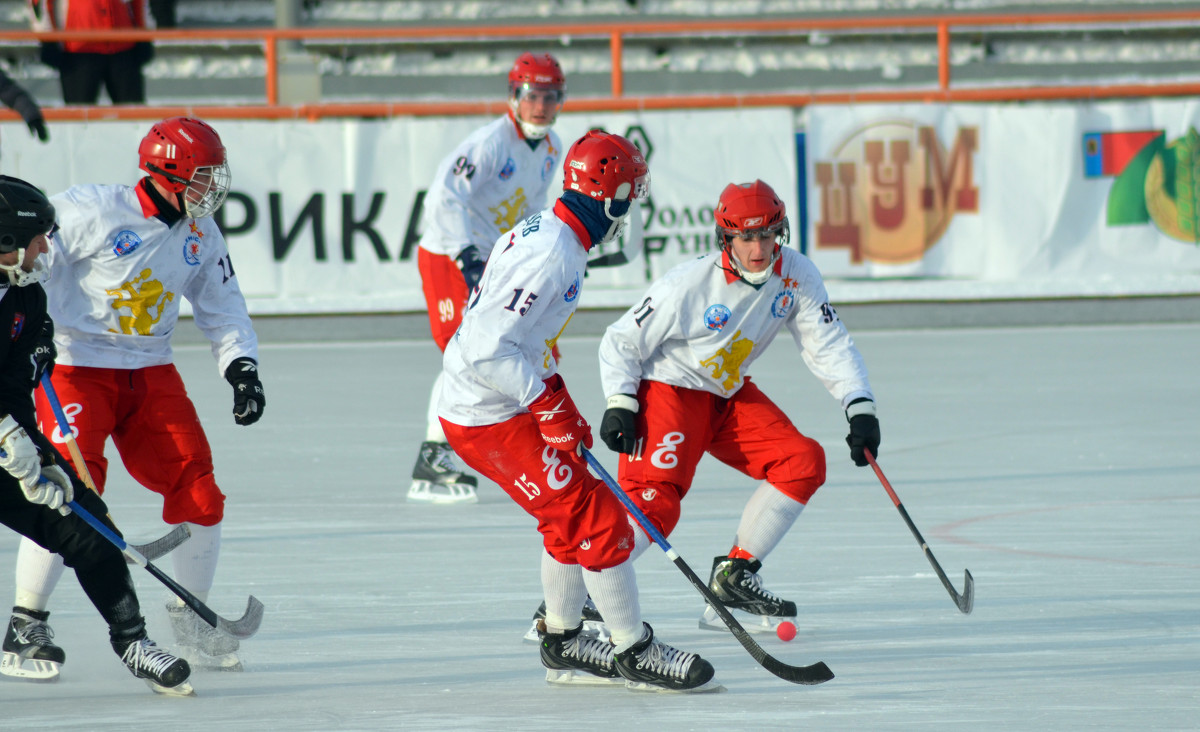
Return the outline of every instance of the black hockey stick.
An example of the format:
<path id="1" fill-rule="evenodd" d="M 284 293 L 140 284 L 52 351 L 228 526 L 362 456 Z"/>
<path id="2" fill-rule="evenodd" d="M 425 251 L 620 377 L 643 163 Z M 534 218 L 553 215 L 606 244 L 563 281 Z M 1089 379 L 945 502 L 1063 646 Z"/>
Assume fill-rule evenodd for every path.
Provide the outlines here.
<path id="1" fill-rule="evenodd" d="M 589 450 L 583 449 L 583 455 L 593 471 L 622 503 L 628 511 L 702 595 L 741 644 L 759 664 L 776 676 L 792 683 L 812 685 L 822 683 L 834 678 L 834 674 L 823 661 L 807 666 L 793 666 L 782 662 L 770 655 L 757 643 L 714 594 L 704 581 L 700 579 L 670 545 L 659 531 L 625 493 Z"/>
<path id="2" fill-rule="evenodd" d="M 933 568 L 960 611 L 965 614 L 969 614 L 973 608 L 973 578 L 969 570 L 964 570 L 965 576 L 965 585 L 964 590 L 961 594 L 956 590 L 935 558 L 923 537 L 911 519 L 896 493 L 879 467 L 869 449 L 864 448 L 864 454 L 872 468 L 913 534 Z"/>
<path id="3" fill-rule="evenodd" d="M 233 637 L 241 639 L 252 637 L 261 624 L 263 613 L 263 604 L 253 596 L 249 597 L 246 611 L 242 617 L 232 622 L 218 615 L 201 601 L 141 555 L 107 526 L 75 501 L 66 504 L 78 515 L 137 564 L 143 567 L 166 586 L 182 601 L 211 626 Z"/>
<path id="4" fill-rule="evenodd" d="M 55 416 L 59 432 L 63 438 L 79 477 L 90 490 L 100 494 L 92 478 L 77 442 L 70 421 L 66 416 L 48 373 L 42 375 L 40 383 Z M 160 558 L 190 538 L 190 532 L 185 525 L 179 525 L 159 539 L 141 545 L 132 545 L 140 554 L 149 560 Z M 127 562 L 134 563 L 132 559 L 127 556 Z"/>

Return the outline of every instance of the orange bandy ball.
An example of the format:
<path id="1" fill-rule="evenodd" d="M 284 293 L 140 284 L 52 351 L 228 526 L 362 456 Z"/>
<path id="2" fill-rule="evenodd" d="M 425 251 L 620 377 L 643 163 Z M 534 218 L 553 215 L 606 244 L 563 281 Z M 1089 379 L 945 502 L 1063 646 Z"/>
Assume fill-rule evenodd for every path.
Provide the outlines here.
<path id="1" fill-rule="evenodd" d="M 790 641 L 794 639 L 797 631 L 795 625 L 790 622 L 786 621 L 779 624 L 776 629 L 777 635 L 782 641 Z"/>

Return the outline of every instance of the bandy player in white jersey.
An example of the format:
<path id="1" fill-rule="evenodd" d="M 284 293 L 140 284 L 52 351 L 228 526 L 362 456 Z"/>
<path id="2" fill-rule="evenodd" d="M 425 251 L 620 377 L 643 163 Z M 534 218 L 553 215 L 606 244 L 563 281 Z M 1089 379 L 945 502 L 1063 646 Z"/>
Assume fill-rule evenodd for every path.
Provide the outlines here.
<path id="1" fill-rule="evenodd" d="M 588 470 L 579 448 L 592 446 L 590 429 L 571 399 L 552 352 L 578 306 L 590 249 L 616 240 L 636 200 L 648 195 L 649 170 L 638 148 L 622 137 L 593 129 L 573 144 L 564 163 L 564 192 L 551 208 L 529 217 L 499 239 L 461 325 L 445 350 L 443 384 L 438 411 L 449 443 L 468 465 L 492 480 L 537 521 L 544 545 L 541 573 L 547 611 L 538 628 L 541 659 L 551 683 L 613 684 L 657 690 L 698 691 L 714 689 L 713 668 L 706 660 L 663 644 L 641 619 L 636 581 L 630 556 L 634 534 L 621 502 Z M 608 626 L 613 642 L 581 634 L 583 607 L 589 593 Z"/>
<path id="2" fill-rule="evenodd" d="M 78 185 L 52 197 L 60 225 L 46 255 L 48 311 L 54 322 L 58 358 L 51 379 L 94 485 L 103 494 L 107 476 L 106 442 L 110 437 L 131 477 L 163 498 L 162 520 L 170 524 L 187 524 L 192 537 L 172 553 L 176 581 L 202 600 L 206 600 L 215 576 L 220 549 L 225 497 L 215 481 L 211 447 L 174 363 L 170 340 L 175 331 L 182 297 L 191 302 L 195 323 L 211 343 L 218 368 L 233 388 L 233 417 L 238 425 L 251 425 L 262 416 L 265 402 L 257 367 L 257 341 L 223 236 L 212 216 L 225 200 L 231 182 L 225 148 L 214 128 L 197 118 L 173 117 L 154 124 L 138 146 L 139 167 L 147 174 L 134 185 Z M 168 603 L 168 614 L 182 652 L 194 668 L 240 669 L 237 640 L 215 630 L 174 597 Z M 17 554 L 17 606 L 44 612 L 63 569 L 62 559 L 26 539 Z M 37 391 L 38 428 L 60 447 L 66 444 L 44 391 Z"/>
<path id="3" fill-rule="evenodd" d="M 443 352 L 460 323 L 470 293 L 476 286 L 497 238 L 531 213 L 546 206 L 548 188 L 561 159 L 563 145 L 551 128 L 566 98 L 565 77 L 557 61 L 548 54 L 523 53 L 509 71 L 509 112 L 471 134 L 440 162 L 424 204 L 423 231 L 418 250 L 418 264 L 433 338 Z M 437 418 L 436 405 L 441 375 L 432 386 L 425 439 L 419 450 L 406 500 L 414 502 L 447 503 L 474 503 L 477 499 L 475 477 L 458 470 Z"/>
<path id="4" fill-rule="evenodd" d="M 731 551 L 714 559 L 709 588 L 731 609 L 749 614 L 748 631 L 770 630 L 784 620 L 794 621 L 797 606 L 764 589 L 758 573 L 762 562 L 792 525 L 826 476 L 825 452 L 817 442 L 801 434 L 788 417 L 749 379 L 748 370 L 784 327 L 790 332 L 807 367 L 842 405 L 850 425 L 849 443 L 854 463 L 865 466 L 864 446 L 877 455 L 880 438 L 874 398 L 862 357 L 830 303 L 820 274 L 809 258 L 786 246 L 790 235 L 784 204 L 766 182 L 726 186 L 713 213 L 721 250 L 673 268 L 651 286 L 643 299 L 606 330 L 600 345 L 601 380 L 608 404 L 599 433 L 609 448 L 623 455 L 619 462 L 619 483 L 666 537 L 680 519 L 681 504 L 704 452 L 762 482 L 746 504 Z M 702 628 L 727 629 L 710 607 L 699 621 Z M 636 526 L 637 556 L 649 545 L 649 538 Z"/>

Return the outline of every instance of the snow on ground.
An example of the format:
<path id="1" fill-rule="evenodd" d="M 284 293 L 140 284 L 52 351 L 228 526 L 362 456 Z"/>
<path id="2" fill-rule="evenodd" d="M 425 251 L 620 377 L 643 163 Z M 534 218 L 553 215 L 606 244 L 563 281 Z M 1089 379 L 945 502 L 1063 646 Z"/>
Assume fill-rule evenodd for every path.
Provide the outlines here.
<path id="1" fill-rule="evenodd" d="M 244 674 L 196 674 L 196 699 L 159 698 L 127 674 L 107 645 L 105 628 L 69 575 L 52 601 L 54 628 L 69 657 L 60 682 L 40 685 L 0 679 L 0 707 L 5 729 L 540 730 L 637 728 L 663 730 L 1194 729 L 1200 714 L 1200 462 L 1197 435 L 1200 324 L 950 330 L 854 331 L 878 394 L 883 435 L 880 464 L 944 569 L 961 590 L 964 567 L 977 581 L 974 613 L 960 615 L 875 476 L 848 462 L 842 413 L 782 338 L 753 369 L 754 377 L 829 454 L 829 480 L 762 570 L 766 585 L 802 607 L 797 640 L 760 639 L 770 653 L 791 664 L 826 660 L 838 678 L 818 687 L 792 686 L 764 672 L 730 635 L 697 629 L 702 600 L 677 569 L 654 547 L 637 563 L 644 614 L 663 639 L 711 659 L 727 693 L 691 696 L 548 687 L 534 647 L 520 641 L 540 597 L 534 523 L 491 483 L 481 488 L 481 503 L 465 507 L 413 506 L 403 501 L 438 354 L 429 342 L 267 343 L 261 355 L 269 406 L 262 423 L 246 429 L 232 424 L 230 392 L 204 346 L 183 345 L 177 358 L 216 451 L 218 480 L 230 496 L 221 569 L 209 605 L 229 618 L 239 616 L 250 593 L 267 605 L 263 629 L 243 646 Z M 714 555 L 727 549 L 754 482 L 706 459 L 671 542 L 692 567 L 706 576 Z M 113 514 L 132 540 L 164 532 L 155 499 L 114 466 L 109 495 Z M 596 337 L 565 339 L 563 375 L 594 426 L 603 410 L 595 361 Z M 144 571 L 133 570 L 155 638 L 170 646 L 162 587 Z M 18 541 L 0 535 L 0 567 L 12 567 Z M 598 445 L 600 460 L 615 468 L 613 456 Z"/>

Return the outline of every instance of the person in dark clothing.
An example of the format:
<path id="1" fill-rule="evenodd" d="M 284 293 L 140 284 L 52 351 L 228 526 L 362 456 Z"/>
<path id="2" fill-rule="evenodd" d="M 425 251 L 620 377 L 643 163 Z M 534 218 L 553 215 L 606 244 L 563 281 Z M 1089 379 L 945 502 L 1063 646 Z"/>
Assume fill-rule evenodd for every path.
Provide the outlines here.
<path id="1" fill-rule="evenodd" d="M 191 695 L 188 662 L 161 649 L 149 639 L 130 573 L 121 551 L 70 510 L 72 500 L 97 517 L 107 516 L 107 508 L 99 495 L 87 489 L 46 437 L 38 432 L 32 391 L 43 373 L 52 368 L 54 353 L 52 342 L 53 327 L 47 314 L 45 293 L 40 282 L 48 271 L 36 260 L 48 249 L 47 236 L 55 227 L 55 208 L 38 189 L 21 179 L 0 175 L 0 328 L 11 336 L 0 340 L 0 522 L 63 557 L 66 564 L 74 569 L 84 592 L 108 624 L 112 647 L 135 677 L 144 679 L 157 692 L 172 695 Z M 45 680 L 55 678 L 66 654 L 51 642 L 46 623 L 48 612 L 15 608 L 5 633 L 0 671 L 7 676 Z"/>
<path id="2" fill-rule="evenodd" d="M 42 111 L 40 107 L 29 92 L 22 87 L 0 69 L 0 101 L 20 115 L 27 125 L 31 133 L 39 138 L 43 142 L 47 142 L 49 137 Z"/>
<path id="3" fill-rule="evenodd" d="M 71 40 L 63 42 L 42 42 L 40 52 L 42 62 L 59 70 L 63 99 L 67 105 L 93 105 L 98 103 L 101 87 L 105 89 L 113 104 L 145 104 L 146 100 L 143 66 L 153 58 L 153 45 L 148 41 Z M 149 28 L 146 0 L 30 0 L 32 27 L 35 31 L 137 30 Z"/>

